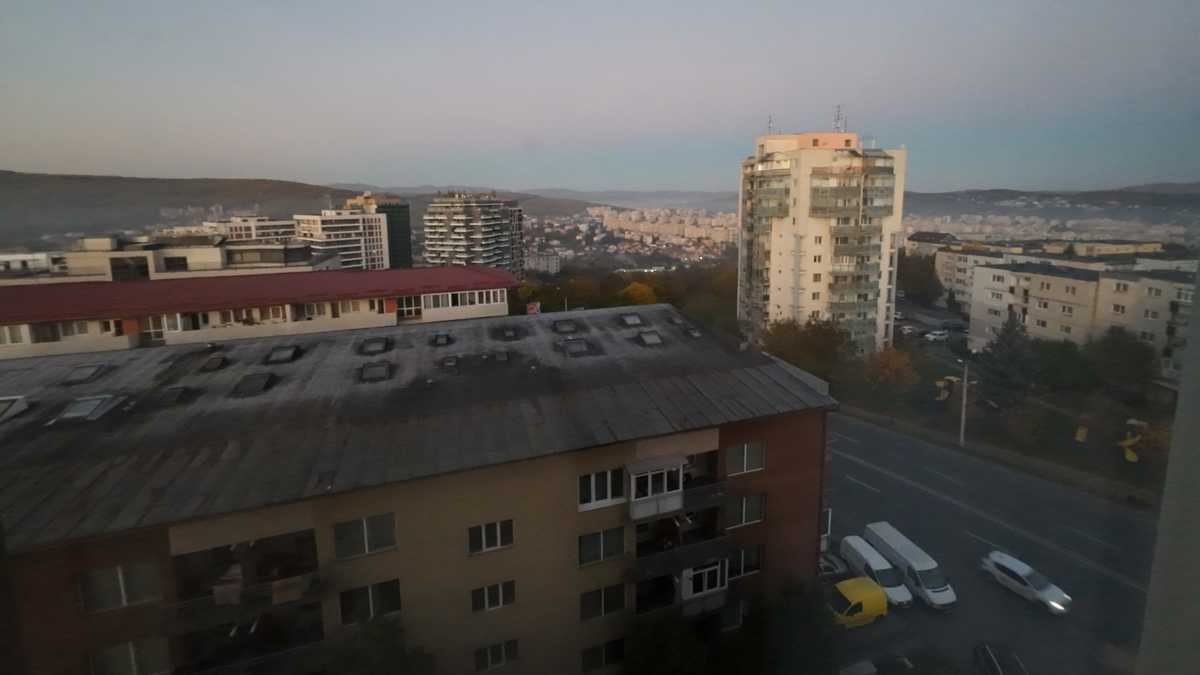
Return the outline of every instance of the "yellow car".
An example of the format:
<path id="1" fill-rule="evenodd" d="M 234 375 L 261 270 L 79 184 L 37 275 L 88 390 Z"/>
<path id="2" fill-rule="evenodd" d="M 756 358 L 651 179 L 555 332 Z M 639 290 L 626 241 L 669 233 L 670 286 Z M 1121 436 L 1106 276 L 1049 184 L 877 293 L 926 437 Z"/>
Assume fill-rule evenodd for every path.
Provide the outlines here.
<path id="1" fill-rule="evenodd" d="M 856 577 L 839 582 L 835 585 L 829 601 L 829 608 L 833 615 L 835 623 L 844 628 L 850 628 L 870 624 L 887 613 L 887 598 L 883 589 L 868 577 Z"/>

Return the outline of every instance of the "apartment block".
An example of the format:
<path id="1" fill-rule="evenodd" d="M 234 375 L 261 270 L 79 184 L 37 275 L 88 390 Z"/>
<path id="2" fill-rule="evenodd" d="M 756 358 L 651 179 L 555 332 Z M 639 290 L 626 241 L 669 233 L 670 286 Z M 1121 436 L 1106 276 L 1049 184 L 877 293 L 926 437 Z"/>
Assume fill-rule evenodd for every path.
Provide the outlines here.
<path id="1" fill-rule="evenodd" d="M 501 267 L 518 275 L 524 272 L 524 238 L 523 213 L 517 201 L 500 199 L 494 194 L 458 193 L 440 193 L 424 211 L 424 262 L 430 265 L 452 265 L 475 264 Z"/>
<path id="2" fill-rule="evenodd" d="M 203 222 L 202 227 L 212 233 L 223 235 L 232 241 L 262 239 L 268 239 L 291 238 L 296 236 L 296 221 L 291 219 L 282 219 L 264 216 L 235 216 L 225 220 Z"/>
<path id="3" fill-rule="evenodd" d="M 673 614 L 725 627 L 736 626 L 747 607 L 791 578 L 812 582 L 817 572 L 826 414 L 835 404 L 809 374 L 757 352 L 730 350 L 690 325 L 669 305 L 650 305 L 249 340 L 205 350 L 168 345 L 149 358 L 142 352 L 43 357 L 23 364 L 0 364 L 0 419 L 0 484 L 8 486 L 0 521 L 17 631 L 8 635 L 30 673 L 68 675 L 99 672 L 319 672 L 320 652 L 379 616 L 398 619 L 409 642 L 432 652 L 440 672 L 581 673 L 619 666 L 632 618 Z"/>
<path id="4" fill-rule="evenodd" d="M 365 210 L 373 207 L 376 212 L 386 216 L 386 223 L 388 247 L 388 268 L 408 268 L 413 266 L 412 253 L 412 237 L 410 211 L 410 205 L 390 196 L 377 196 L 368 191 L 356 197 L 345 199 L 344 208 Z"/>
<path id="5" fill-rule="evenodd" d="M 1187 345 L 1187 333 L 1191 318 L 1196 279 L 1194 272 L 1155 270 L 1153 271 L 1113 272 L 1102 274 L 1097 301 L 1097 321 L 1104 330 L 1111 326 L 1123 328 L 1155 348 L 1160 357 L 1161 372 L 1166 377 L 1176 380 L 1180 379 Z"/>
<path id="6" fill-rule="evenodd" d="M 318 215 L 295 215 L 297 238 L 310 244 L 315 252 L 339 255 L 342 269 L 360 269 L 367 270 L 388 269 L 390 262 L 387 216 L 378 212 L 375 204 L 371 202 L 362 209 L 325 209 Z"/>
<path id="7" fill-rule="evenodd" d="M 101 282 L 0 288 L 0 360 L 70 353 L 111 351 L 140 347 L 214 342 L 275 335 L 290 335 L 508 315 L 508 293 L 519 282 L 508 272 L 481 266 L 446 269 L 353 271 L 331 270 L 302 275 L 270 275 L 198 278 L 160 281 L 149 284 L 116 284 Z"/>
<path id="8" fill-rule="evenodd" d="M 986 251 L 941 249 L 934 254 L 935 271 L 939 280 L 948 293 L 953 295 L 960 305 L 960 311 L 966 316 L 970 316 L 976 266 L 996 264 L 1005 262 L 1005 254 Z"/>
<path id="9" fill-rule="evenodd" d="M 561 257 L 556 254 L 530 254 L 525 257 L 524 270 L 547 274 L 558 274 L 561 270 Z"/>
<path id="10" fill-rule="evenodd" d="M 846 327 L 859 350 L 871 351 L 890 342 L 894 300 L 896 256 L 901 237 L 906 150 L 861 149 L 857 133 L 823 133 L 777 134 L 758 137 L 756 153 L 742 162 L 739 201 L 740 222 L 738 316 L 748 334 L 757 341 L 772 322 L 793 319 L 802 323 L 812 319 L 834 319 Z"/>
<path id="11" fill-rule="evenodd" d="M 904 240 L 904 248 L 907 255 L 916 256 L 926 256 L 933 255 L 942 248 L 959 243 L 957 237 L 951 233 L 941 232 L 918 231 L 907 235 Z"/>

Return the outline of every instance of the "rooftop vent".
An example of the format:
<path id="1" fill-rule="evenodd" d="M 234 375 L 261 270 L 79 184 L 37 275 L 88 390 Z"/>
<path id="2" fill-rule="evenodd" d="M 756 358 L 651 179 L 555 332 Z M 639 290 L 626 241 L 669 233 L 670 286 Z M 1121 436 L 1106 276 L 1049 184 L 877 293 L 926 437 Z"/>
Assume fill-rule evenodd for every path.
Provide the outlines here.
<path id="1" fill-rule="evenodd" d="M 500 350 L 494 353 L 496 362 L 501 363 L 508 363 L 510 359 L 510 353 L 506 350 Z"/>
<path id="2" fill-rule="evenodd" d="M 569 339 L 562 342 L 563 351 L 569 356 L 574 357 L 589 355 L 592 351 L 590 344 L 585 340 L 581 339 Z"/>
<path id="3" fill-rule="evenodd" d="M 359 353 L 363 355 L 373 356 L 382 354 L 392 349 L 392 342 L 391 338 L 385 337 L 375 337 L 364 340 L 359 347 Z"/>
<path id="4" fill-rule="evenodd" d="M 95 421 L 121 403 L 125 398 L 124 396 L 106 395 L 96 395 L 98 396 L 81 397 L 70 402 L 54 421 Z"/>
<path id="5" fill-rule="evenodd" d="M 285 345 L 272 348 L 263 361 L 265 365 L 276 365 L 290 363 L 296 360 L 301 355 L 301 351 L 299 347 L 294 345 Z"/>
<path id="6" fill-rule="evenodd" d="M 28 404 L 24 396 L 14 396 L 10 397 L 0 397 L 0 422 L 3 422 L 19 414 L 28 408 Z"/>
<path id="7" fill-rule="evenodd" d="M 213 355 L 204 361 L 199 370 L 202 372 L 214 372 L 221 369 L 228 363 L 228 359 L 224 356 L 220 355 Z"/>
<path id="8" fill-rule="evenodd" d="M 256 373 L 243 376 L 235 386 L 232 392 L 232 397 L 248 397 L 260 394 L 271 387 L 275 379 L 273 375 L 269 373 Z"/>
<path id="9" fill-rule="evenodd" d="M 580 331 L 580 325 L 574 319 L 565 319 L 561 320 L 553 321 L 552 328 L 556 333 L 563 334 L 573 334 Z"/>
<path id="10" fill-rule="evenodd" d="M 663 343 L 663 339 L 657 331 L 640 331 L 637 340 L 644 346 L 661 346 Z"/>
<path id="11" fill-rule="evenodd" d="M 629 313 L 619 315 L 621 324 L 627 327 L 635 327 L 644 325 L 642 318 L 637 314 Z"/>
<path id="12" fill-rule="evenodd" d="M 378 361 L 365 364 L 360 370 L 360 381 L 368 383 L 378 382 L 387 380 L 392 377 L 392 368 L 390 363 L 382 361 Z"/>
<path id="13" fill-rule="evenodd" d="M 436 333 L 430 341 L 430 345 L 436 347 L 441 347 L 448 346 L 453 343 L 453 338 L 447 333 Z"/>
<path id="14" fill-rule="evenodd" d="M 491 335 L 493 339 L 503 341 L 516 341 L 521 339 L 526 336 L 526 331 L 514 325 L 501 325 L 491 330 Z"/>
<path id="15" fill-rule="evenodd" d="M 170 406 L 175 405 L 184 400 L 189 392 L 188 387 L 177 385 L 166 387 L 159 391 L 154 401 L 164 406 Z"/>
<path id="16" fill-rule="evenodd" d="M 76 385 L 91 382 L 99 378 L 105 371 L 106 367 L 102 364 L 78 365 L 69 372 L 67 377 L 63 379 L 62 384 L 67 385 Z"/>
<path id="17" fill-rule="evenodd" d="M 683 319 L 676 315 L 672 315 L 668 317 L 668 322 L 673 325 L 683 325 L 684 323 Z"/>
<path id="18" fill-rule="evenodd" d="M 693 327 L 691 327 L 685 330 L 685 334 L 690 338 L 695 339 L 701 338 L 702 334 L 700 330 Z"/>
<path id="19" fill-rule="evenodd" d="M 442 359 L 440 363 L 443 368 L 449 369 L 453 369 L 457 367 L 459 361 L 457 356 L 447 356 Z"/>

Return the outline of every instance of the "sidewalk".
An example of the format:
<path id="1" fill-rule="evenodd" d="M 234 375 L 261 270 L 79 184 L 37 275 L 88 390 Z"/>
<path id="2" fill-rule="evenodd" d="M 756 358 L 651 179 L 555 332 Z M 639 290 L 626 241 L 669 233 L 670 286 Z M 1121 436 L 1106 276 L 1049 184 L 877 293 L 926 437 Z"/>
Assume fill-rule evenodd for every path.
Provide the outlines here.
<path id="1" fill-rule="evenodd" d="M 1066 485 L 1079 488 L 1105 498 L 1148 510 L 1158 510 L 1160 495 L 1154 491 L 1100 476 L 1049 461 L 1027 456 L 1004 448 L 988 444 L 969 441 L 965 447 L 959 447 L 955 436 L 926 428 L 909 421 L 842 404 L 837 408 L 841 413 L 913 436 L 938 445 L 992 461 L 1050 480 Z"/>

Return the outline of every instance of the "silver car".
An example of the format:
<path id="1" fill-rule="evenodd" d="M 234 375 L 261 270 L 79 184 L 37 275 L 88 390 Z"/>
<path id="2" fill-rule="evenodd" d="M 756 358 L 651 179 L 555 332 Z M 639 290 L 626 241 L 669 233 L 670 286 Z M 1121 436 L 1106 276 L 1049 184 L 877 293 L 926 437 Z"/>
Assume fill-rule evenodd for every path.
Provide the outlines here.
<path id="1" fill-rule="evenodd" d="M 1029 601 L 1042 604 L 1053 614 L 1060 615 L 1069 612 L 1072 600 L 1065 592 L 1027 564 L 1008 554 L 998 551 L 992 551 L 981 559 L 980 570 L 991 576 L 996 582 Z"/>

